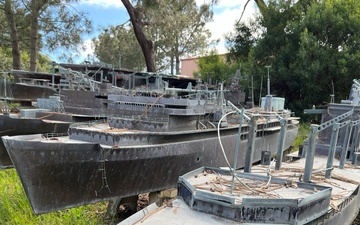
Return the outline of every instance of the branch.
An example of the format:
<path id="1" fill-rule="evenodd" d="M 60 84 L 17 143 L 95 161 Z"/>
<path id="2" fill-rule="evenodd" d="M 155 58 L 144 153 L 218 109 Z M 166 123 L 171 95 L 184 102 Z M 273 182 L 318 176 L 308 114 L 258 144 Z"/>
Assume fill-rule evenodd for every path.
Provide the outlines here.
<path id="1" fill-rule="evenodd" d="M 247 6 L 250 1 L 251 0 L 247 0 L 247 1 L 244 6 L 242 13 L 239 20 L 238 19 L 237 23 L 240 23 L 241 20 L 245 11 Z"/>

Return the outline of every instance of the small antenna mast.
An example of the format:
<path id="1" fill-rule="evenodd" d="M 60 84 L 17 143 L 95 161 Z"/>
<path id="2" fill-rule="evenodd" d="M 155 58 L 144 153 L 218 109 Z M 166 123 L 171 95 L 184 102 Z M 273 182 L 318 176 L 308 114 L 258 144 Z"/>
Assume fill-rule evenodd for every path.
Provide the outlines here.
<path id="1" fill-rule="evenodd" d="M 330 95 L 331 97 L 330 103 L 334 103 L 334 95 L 335 97 L 334 90 L 334 83 L 332 79 L 332 94 Z"/>
<path id="2" fill-rule="evenodd" d="M 272 66 L 265 66 L 267 69 L 267 73 L 268 71 L 267 76 L 268 74 L 267 83 L 267 95 L 270 95 L 270 81 L 269 72 L 269 68 Z"/>
<path id="3" fill-rule="evenodd" d="M 252 93 L 251 91 L 251 96 L 252 104 L 251 102 L 252 106 L 250 107 L 254 107 L 254 103 L 255 105 L 254 100 L 254 92 L 253 79 L 253 75 L 251 75 L 251 89 Z"/>
<path id="4" fill-rule="evenodd" d="M 261 75 L 261 83 L 260 88 L 259 101 L 259 107 L 261 107 L 261 103 L 262 93 L 262 88 L 263 84 L 262 86 L 263 80 L 263 75 Z"/>

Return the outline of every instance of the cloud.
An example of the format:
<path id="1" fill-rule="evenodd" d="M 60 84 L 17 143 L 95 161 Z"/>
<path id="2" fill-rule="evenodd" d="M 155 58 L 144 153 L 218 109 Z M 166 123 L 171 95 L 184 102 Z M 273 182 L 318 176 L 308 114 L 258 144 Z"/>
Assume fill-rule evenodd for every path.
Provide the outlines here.
<path id="1" fill-rule="evenodd" d="M 213 21 L 208 23 L 206 27 L 212 34 L 212 39 L 215 40 L 219 39 L 220 41 L 215 47 L 219 53 L 224 53 L 226 52 L 224 35 L 234 30 L 234 26 L 237 20 L 238 21 L 243 10 L 244 5 L 246 1 L 225 0 L 221 0 L 218 4 L 213 7 L 214 13 Z M 99 12 L 101 12 L 101 8 L 120 8 L 124 7 L 121 0 L 82 0 L 80 4 L 85 4 L 93 6 L 99 8 Z M 247 6 L 243 16 L 242 21 L 246 21 L 254 17 L 255 12 L 257 12 L 257 9 L 254 3 L 251 1 Z M 91 45 L 91 40 L 85 41 L 88 42 L 87 47 L 88 50 L 84 51 L 81 55 L 86 58 L 88 54 L 92 54 L 93 52 Z M 197 5 L 209 2 L 209 0 L 196 0 Z"/>
<path id="2" fill-rule="evenodd" d="M 233 7 L 238 5 L 242 5 L 241 4 L 239 1 L 233 0 L 220 0 L 215 6 L 216 8 L 227 7 Z M 195 0 L 195 1 L 198 6 L 205 3 L 209 3 L 211 1 L 209 0 Z"/>
<path id="3" fill-rule="evenodd" d="M 222 0 L 219 5 L 215 7 L 214 12 L 215 10 L 213 21 L 207 24 L 205 28 L 209 29 L 212 34 L 212 39 L 216 40 L 219 39 L 220 41 L 216 47 L 217 51 L 221 54 L 226 52 L 224 35 L 234 30 L 234 26 L 236 22 L 240 19 L 241 14 L 243 10 L 243 4 L 236 3 L 238 1 L 228 0 Z M 253 18 L 256 11 L 257 11 L 254 5 L 248 4 L 243 16 L 242 21 L 247 21 Z"/>
<path id="4" fill-rule="evenodd" d="M 240 3 L 240 1 L 230 0 L 222 0 L 214 7 L 219 8 L 226 7 L 224 8 L 231 7 L 239 7 L 243 4 Z"/>
<path id="5" fill-rule="evenodd" d="M 93 43 L 91 39 L 88 39 L 84 41 L 83 46 L 85 49 L 80 51 L 80 53 L 79 58 L 83 59 L 87 59 L 89 57 L 87 56 L 92 56 L 94 54 L 94 50 Z"/>
<path id="6" fill-rule="evenodd" d="M 108 8 L 112 7 L 119 8 L 124 7 L 121 1 L 122 0 L 81 0 L 80 4 L 86 4 L 94 6 L 100 6 L 98 7 Z"/>

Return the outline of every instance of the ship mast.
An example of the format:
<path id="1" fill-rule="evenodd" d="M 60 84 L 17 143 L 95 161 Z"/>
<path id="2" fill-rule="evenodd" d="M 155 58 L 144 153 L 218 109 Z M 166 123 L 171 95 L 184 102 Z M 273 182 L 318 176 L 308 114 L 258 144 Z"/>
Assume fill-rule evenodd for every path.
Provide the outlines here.
<path id="1" fill-rule="evenodd" d="M 267 93 L 264 107 L 266 111 L 271 111 L 272 105 L 272 95 L 270 93 L 270 83 L 269 68 L 272 66 L 264 66 L 266 67 L 268 72 L 267 85 Z"/>

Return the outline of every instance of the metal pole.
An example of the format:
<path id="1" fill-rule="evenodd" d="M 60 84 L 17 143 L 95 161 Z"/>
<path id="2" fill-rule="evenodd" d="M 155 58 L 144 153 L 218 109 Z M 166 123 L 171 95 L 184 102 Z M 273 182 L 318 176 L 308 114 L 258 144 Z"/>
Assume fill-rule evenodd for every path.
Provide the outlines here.
<path id="1" fill-rule="evenodd" d="M 277 156 L 276 161 L 275 170 L 279 170 L 281 166 L 283 156 L 283 152 L 285 141 L 285 137 L 287 126 L 286 128 L 287 120 L 288 119 L 282 118 L 280 121 L 280 123 L 281 127 L 279 140 L 277 152 Z"/>
<path id="2" fill-rule="evenodd" d="M 253 116 L 251 119 L 251 127 L 250 125 L 248 140 L 246 148 L 245 157 L 244 168 L 244 172 L 250 173 L 251 171 L 252 164 L 253 160 L 253 154 L 255 146 L 255 142 L 257 123 L 257 116 Z"/>
<path id="3" fill-rule="evenodd" d="M 333 165 L 334 158 L 337 142 L 339 130 L 340 124 L 338 123 L 336 123 L 333 125 L 331 139 L 330 144 L 330 148 L 328 154 L 327 165 L 326 167 L 325 178 L 329 179 L 331 177 L 331 173 Z"/>
<path id="4" fill-rule="evenodd" d="M 252 77 L 251 82 L 252 82 L 251 87 L 252 92 L 251 93 L 252 99 L 252 103 L 251 107 L 254 107 L 254 103 L 255 105 L 254 100 L 254 93 L 253 78 L 253 74 L 252 76 L 251 79 Z"/>
<path id="5" fill-rule="evenodd" d="M 352 164 L 355 164 L 356 160 L 355 153 L 358 149 L 359 144 L 360 130 L 359 126 L 357 126 L 357 132 L 355 134 L 354 138 L 353 142 L 354 140 L 354 144 L 351 154 Z"/>
<path id="6" fill-rule="evenodd" d="M 52 62 L 52 86 L 54 89 L 55 85 L 55 64 L 56 63 Z"/>
<path id="7" fill-rule="evenodd" d="M 225 114 L 224 105 L 224 98 L 223 83 L 220 83 L 220 90 L 221 106 L 221 112 L 223 116 Z M 227 122 L 226 116 L 221 122 L 221 127 L 225 127 L 228 125 Z"/>
<path id="8" fill-rule="evenodd" d="M 239 152 L 241 140 L 241 134 L 242 124 L 244 117 L 244 110 L 242 107 L 241 111 L 239 124 L 237 140 L 236 145 L 236 149 L 234 163 L 232 178 L 231 188 L 230 193 L 231 195 L 233 192 L 234 185 L 235 173 L 237 168 L 237 164 Z"/>
<path id="9" fill-rule="evenodd" d="M 307 149 L 305 166 L 304 175 L 304 181 L 306 182 L 310 182 L 311 180 L 311 175 L 313 168 L 313 164 L 316 146 L 316 135 L 318 131 L 319 127 L 319 125 L 312 124 L 310 129 L 309 140 L 309 148 Z"/>
<path id="10" fill-rule="evenodd" d="M 345 138 L 344 139 L 343 146 L 342 150 L 341 155 L 339 166 L 340 169 L 343 169 L 346 159 L 346 154 L 348 151 L 349 144 L 351 135 L 352 134 L 353 122 L 350 123 L 352 124 L 348 124 L 346 128 Z"/>
<path id="11" fill-rule="evenodd" d="M 270 83 L 269 72 L 269 68 L 272 66 L 265 66 L 267 69 L 268 74 L 266 75 L 268 75 L 267 82 L 267 95 L 270 95 Z"/>
<path id="12" fill-rule="evenodd" d="M 359 131 L 358 127 L 360 126 L 355 126 L 353 130 L 353 132 L 351 140 L 350 153 L 350 157 L 352 157 L 354 152 L 355 144 L 358 133 L 358 129 Z"/>
<path id="13" fill-rule="evenodd" d="M 261 76 L 261 84 L 260 89 L 259 102 L 259 107 L 261 107 L 261 100 L 262 90 L 263 76 L 262 74 Z"/>
<path id="14" fill-rule="evenodd" d="M 131 90 L 131 86 L 132 74 L 128 75 L 128 81 L 129 81 L 128 85 L 129 85 L 128 89 Z"/>

